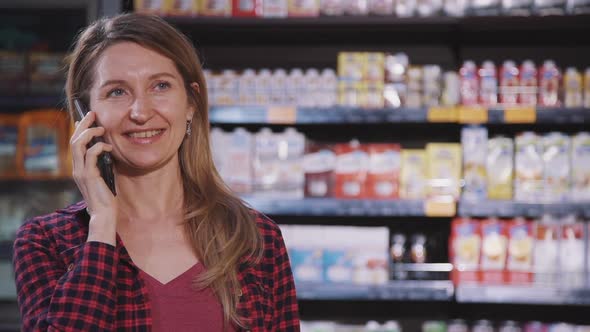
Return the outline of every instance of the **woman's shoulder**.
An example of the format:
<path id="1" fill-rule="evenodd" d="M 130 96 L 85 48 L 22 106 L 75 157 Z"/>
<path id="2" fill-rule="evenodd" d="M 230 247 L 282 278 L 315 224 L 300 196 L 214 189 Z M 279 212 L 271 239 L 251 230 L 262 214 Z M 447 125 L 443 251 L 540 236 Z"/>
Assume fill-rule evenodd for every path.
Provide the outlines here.
<path id="1" fill-rule="evenodd" d="M 254 216 L 257 225 L 261 232 L 264 237 L 269 236 L 273 238 L 282 237 L 280 228 L 276 222 L 266 215 L 259 211 L 253 209 L 249 209 Z"/>
<path id="2" fill-rule="evenodd" d="M 78 242 L 79 238 L 83 238 L 84 234 L 83 229 L 78 221 L 85 219 L 81 216 L 85 213 L 86 203 L 82 201 L 47 214 L 36 216 L 25 220 L 18 230 L 16 236 L 16 240 L 44 240 L 53 241 L 62 240 L 59 242 Z"/>

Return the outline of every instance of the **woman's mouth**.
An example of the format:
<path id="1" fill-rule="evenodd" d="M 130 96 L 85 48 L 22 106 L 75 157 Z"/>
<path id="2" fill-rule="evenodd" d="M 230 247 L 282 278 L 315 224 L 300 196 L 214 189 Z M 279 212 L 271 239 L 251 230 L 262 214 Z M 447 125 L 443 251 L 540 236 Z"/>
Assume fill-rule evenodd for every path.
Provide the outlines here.
<path id="1" fill-rule="evenodd" d="M 161 137 L 165 130 L 163 129 L 156 129 L 152 130 L 149 130 L 129 132 L 124 135 L 133 143 L 140 144 L 149 144 L 154 142 Z"/>

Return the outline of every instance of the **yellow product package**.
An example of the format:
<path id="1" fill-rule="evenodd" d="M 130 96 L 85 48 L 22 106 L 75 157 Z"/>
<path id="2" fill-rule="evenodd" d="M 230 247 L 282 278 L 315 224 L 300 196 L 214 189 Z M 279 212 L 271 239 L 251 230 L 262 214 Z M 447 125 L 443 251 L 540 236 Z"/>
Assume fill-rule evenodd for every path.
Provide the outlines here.
<path id="1" fill-rule="evenodd" d="M 543 146 L 541 137 L 532 132 L 523 132 L 515 138 L 516 151 L 515 156 L 515 169 L 514 196 L 515 200 L 523 202 L 538 202 L 543 200 L 544 192 L 544 173 Z"/>
<path id="2" fill-rule="evenodd" d="M 199 13 L 200 15 L 205 16 L 226 17 L 231 16 L 232 10 L 232 4 L 230 0 L 200 0 Z"/>
<path id="3" fill-rule="evenodd" d="M 454 143 L 429 143 L 426 148 L 429 162 L 428 173 L 429 182 L 428 193 L 428 197 L 451 197 L 456 200 L 460 197 L 460 185 L 462 165 L 462 160 L 461 145 Z"/>
<path id="4" fill-rule="evenodd" d="M 488 199 L 508 200 L 512 199 L 513 193 L 513 175 L 514 169 L 513 165 L 514 157 L 514 145 L 512 139 L 504 137 L 495 137 L 488 140 L 488 148 L 486 162 L 488 195 Z"/>
<path id="5" fill-rule="evenodd" d="M 404 149 L 401 153 L 402 163 L 400 177 L 400 198 L 407 199 L 422 199 L 426 197 L 427 174 L 428 162 L 426 151 L 419 149 Z"/>
<path id="6" fill-rule="evenodd" d="M 199 0 L 167 0 L 171 2 L 168 7 L 168 11 L 169 15 L 176 16 L 197 16 L 199 12 Z"/>
<path id="7" fill-rule="evenodd" d="M 463 175 L 465 183 L 462 197 L 467 200 L 472 201 L 478 201 L 485 200 L 487 196 L 487 191 L 486 160 L 487 152 L 488 132 L 485 127 L 475 126 L 469 126 L 463 128 L 461 132 L 461 139 L 463 154 Z"/>
<path id="8" fill-rule="evenodd" d="M 134 7 L 136 12 L 153 14 L 164 15 L 169 14 L 170 8 L 170 4 L 174 1 L 166 0 L 134 0 Z"/>
<path id="9" fill-rule="evenodd" d="M 340 52 L 338 55 L 338 76 L 340 81 L 351 82 L 359 82 L 363 80 L 363 73 L 365 72 L 366 60 L 366 53 L 352 52 Z"/>

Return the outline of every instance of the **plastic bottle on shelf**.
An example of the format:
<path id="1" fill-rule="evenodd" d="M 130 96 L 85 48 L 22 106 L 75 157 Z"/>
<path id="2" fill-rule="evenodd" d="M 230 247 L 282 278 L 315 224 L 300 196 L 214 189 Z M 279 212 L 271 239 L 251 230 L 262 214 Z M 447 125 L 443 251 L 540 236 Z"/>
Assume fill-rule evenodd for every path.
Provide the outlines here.
<path id="1" fill-rule="evenodd" d="M 586 69 L 584 73 L 584 108 L 590 108 L 590 67 Z"/>
<path id="2" fill-rule="evenodd" d="M 366 323 L 364 329 L 365 332 L 381 332 L 381 326 L 377 321 L 371 320 Z"/>
<path id="3" fill-rule="evenodd" d="M 498 98 L 497 88 L 498 84 L 497 76 L 496 71 L 496 67 L 492 61 L 484 61 L 482 65 L 478 70 L 479 84 L 479 101 L 481 105 L 486 106 L 493 106 L 497 104 Z"/>
<path id="4" fill-rule="evenodd" d="M 527 106 L 537 106 L 537 101 L 538 79 L 537 69 L 534 63 L 530 60 L 525 60 L 522 64 L 520 69 L 519 104 Z"/>
<path id="5" fill-rule="evenodd" d="M 226 180 L 228 185 L 234 192 L 242 194 L 250 193 L 252 190 L 252 164 L 253 135 L 247 131 L 242 127 L 236 127 L 229 136 L 228 153 L 227 173 Z"/>
<path id="6" fill-rule="evenodd" d="M 478 88 L 479 86 L 477 74 L 477 67 L 473 61 L 468 60 L 464 62 L 459 72 L 461 84 L 461 103 L 468 106 L 477 105 L 478 103 Z"/>
<path id="7" fill-rule="evenodd" d="M 444 80 L 442 97 L 441 100 L 442 105 L 447 106 L 455 106 L 461 104 L 461 85 L 459 76 L 456 72 L 452 71 L 444 72 L 443 80 Z"/>
<path id="8" fill-rule="evenodd" d="M 385 57 L 385 78 L 384 95 L 385 107 L 398 108 L 406 105 L 407 87 L 407 74 L 409 63 L 408 56 L 404 53 L 398 53 L 394 54 L 387 54 Z"/>
<path id="9" fill-rule="evenodd" d="M 518 104 L 518 92 L 520 84 L 519 81 L 519 69 L 514 62 L 510 60 L 505 60 L 500 70 L 500 103 L 504 106 L 513 106 Z"/>
<path id="10" fill-rule="evenodd" d="M 502 322 L 498 330 L 498 332 L 522 332 L 522 330 L 520 326 L 514 321 L 504 321 L 506 322 Z"/>
<path id="11" fill-rule="evenodd" d="M 438 106 L 440 102 L 441 98 L 442 90 L 442 74 L 441 67 L 437 65 L 427 65 L 423 67 L 424 78 L 423 97 L 423 101 L 425 106 Z"/>
<path id="12" fill-rule="evenodd" d="M 466 0 L 446 0 L 444 1 L 443 10 L 445 15 L 453 17 L 464 17 L 468 6 L 468 1 Z"/>
<path id="13" fill-rule="evenodd" d="M 494 332 L 494 328 L 492 324 L 489 320 L 479 320 L 474 323 L 474 324 L 471 331 L 474 332 Z"/>
<path id="14" fill-rule="evenodd" d="M 422 332 L 445 332 L 447 331 L 447 327 L 445 322 L 439 321 L 427 321 L 423 323 L 422 328 Z"/>
<path id="15" fill-rule="evenodd" d="M 583 83 L 582 76 L 576 68 L 572 67 L 568 67 L 565 72 L 564 79 L 564 106 L 567 108 L 571 108 L 582 107 L 583 103 Z"/>
<path id="16" fill-rule="evenodd" d="M 344 0 L 320 0 L 320 14 L 324 16 L 340 16 L 344 14 L 344 3 L 343 5 Z"/>
<path id="17" fill-rule="evenodd" d="M 287 72 L 283 68 L 278 68 L 273 71 L 272 76 L 272 83 L 270 86 L 270 105 L 286 105 L 288 100 L 286 90 Z"/>
<path id="18" fill-rule="evenodd" d="M 322 90 L 320 75 L 319 71 L 314 68 L 309 68 L 305 71 L 304 78 L 304 83 L 306 90 L 305 95 L 306 97 L 301 99 L 299 105 L 305 107 L 315 107 L 319 105 L 319 95 Z"/>
<path id="19" fill-rule="evenodd" d="M 338 91 L 338 82 L 336 72 L 330 68 L 326 68 L 322 70 L 320 77 L 321 82 L 319 90 L 319 94 L 316 101 L 319 107 L 332 107 L 336 105 L 338 100 L 337 89 Z"/>
<path id="20" fill-rule="evenodd" d="M 278 159 L 280 163 L 280 171 L 278 181 L 278 186 L 280 197 L 299 198 L 304 198 L 304 183 L 305 177 L 303 167 L 303 162 L 305 147 L 305 136 L 294 128 L 290 127 L 277 136 L 278 144 Z"/>
<path id="21" fill-rule="evenodd" d="M 238 79 L 239 101 L 239 105 L 256 105 L 256 74 L 255 70 L 251 69 L 245 69 Z"/>
<path id="22" fill-rule="evenodd" d="M 368 8 L 369 14 L 374 15 L 393 15 L 394 13 L 394 1 L 392 0 L 368 0 Z"/>
<path id="23" fill-rule="evenodd" d="M 269 18 L 284 18 L 288 16 L 289 11 L 288 4 L 288 0 L 264 0 L 263 3 L 263 16 Z"/>
<path id="24" fill-rule="evenodd" d="M 394 320 L 389 320 L 384 323 L 382 327 L 382 332 L 402 332 L 402 330 L 398 322 Z"/>
<path id="25" fill-rule="evenodd" d="M 469 332 L 469 329 L 465 321 L 461 319 L 457 319 L 450 321 L 447 326 L 447 332 Z"/>
<path id="26" fill-rule="evenodd" d="M 394 233 L 391 238 L 391 244 L 390 253 L 392 265 L 392 280 L 406 280 L 408 277 L 408 273 L 403 266 L 407 259 L 406 246 L 406 236 L 401 233 Z"/>
<path id="27" fill-rule="evenodd" d="M 546 60 L 543 64 L 539 73 L 539 105 L 547 107 L 556 107 L 560 106 L 559 94 L 560 88 L 561 77 L 560 70 L 552 60 Z"/>
<path id="28" fill-rule="evenodd" d="M 395 2 L 395 13 L 397 17 L 411 17 L 415 15 L 417 4 L 417 0 L 399 0 Z"/>
<path id="29" fill-rule="evenodd" d="M 255 134 L 255 138 L 253 162 L 253 174 L 254 192 L 258 195 L 269 197 L 277 196 L 278 188 L 278 184 L 280 176 L 280 168 L 279 149 L 276 135 L 268 128 L 262 128 L 259 132 Z"/>

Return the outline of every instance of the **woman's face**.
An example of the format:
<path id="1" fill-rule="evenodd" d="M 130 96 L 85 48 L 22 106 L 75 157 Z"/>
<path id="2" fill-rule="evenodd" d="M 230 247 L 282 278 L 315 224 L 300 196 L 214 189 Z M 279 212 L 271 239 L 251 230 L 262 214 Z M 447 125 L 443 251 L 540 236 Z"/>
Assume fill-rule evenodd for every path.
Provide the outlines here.
<path id="1" fill-rule="evenodd" d="M 177 152 L 185 136 L 187 121 L 192 118 L 194 108 L 189 105 L 184 83 L 172 60 L 158 53 L 131 42 L 121 42 L 108 47 L 98 59 L 95 69 L 95 78 L 90 93 L 90 109 L 96 112 L 98 123 L 106 129 L 105 141 L 113 145 L 112 153 L 120 167 L 146 171 L 156 169 L 171 161 L 177 162 Z"/>

